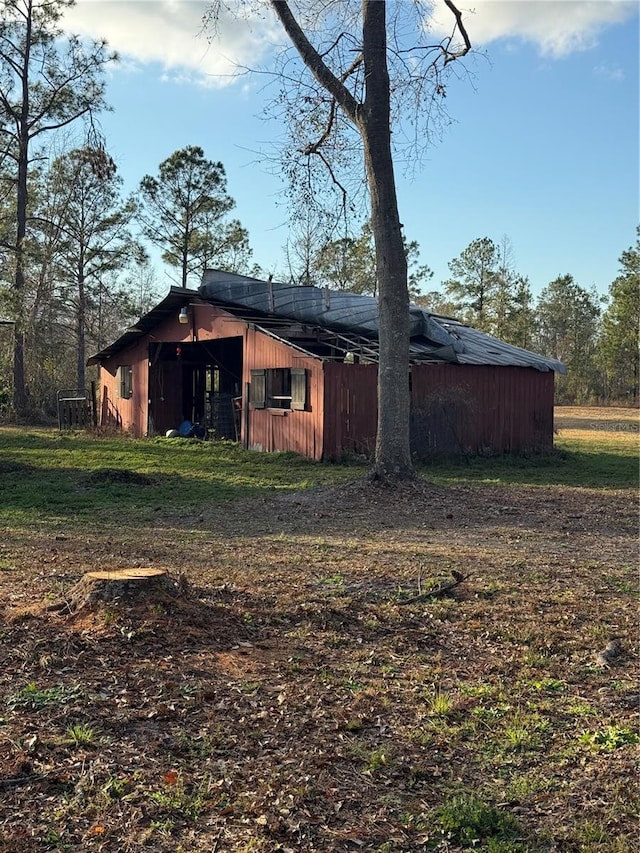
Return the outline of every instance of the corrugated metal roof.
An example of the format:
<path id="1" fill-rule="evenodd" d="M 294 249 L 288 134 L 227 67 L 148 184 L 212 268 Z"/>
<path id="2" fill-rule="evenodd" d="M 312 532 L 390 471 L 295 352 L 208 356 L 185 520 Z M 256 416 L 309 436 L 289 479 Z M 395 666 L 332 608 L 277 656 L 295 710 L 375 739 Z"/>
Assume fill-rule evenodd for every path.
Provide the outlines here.
<path id="1" fill-rule="evenodd" d="M 96 364 L 112 356 L 152 330 L 159 322 L 178 310 L 191 299 L 199 298 L 225 308 L 248 322 L 253 322 L 272 335 L 292 322 L 302 323 L 328 334 L 333 333 L 343 341 L 346 350 L 353 341 L 353 347 L 362 349 L 370 360 L 376 361 L 378 330 L 378 301 L 373 297 L 313 287 L 271 282 L 218 270 L 207 270 L 198 291 L 173 287 L 162 301 L 127 330 L 115 341 L 88 359 L 88 364 Z M 410 305 L 410 359 L 414 363 L 440 361 L 449 363 L 530 367 L 542 371 L 567 372 L 561 362 L 506 343 L 452 319 L 434 315 L 418 306 Z M 304 350 L 304 341 L 299 340 L 296 345 Z M 279 339 L 291 344 L 284 333 Z M 368 342 L 365 349 L 362 345 L 363 340 Z"/>
<path id="2" fill-rule="evenodd" d="M 206 270 L 198 293 L 202 299 L 223 305 L 227 304 L 268 317 L 282 317 L 336 331 L 354 334 L 377 340 L 378 334 L 378 301 L 373 297 L 346 292 L 267 281 L 219 270 Z M 440 360 L 452 363 L 530 367 L 543 371 L 566 373 L 566 367 L 561 362 L 506 343 L 450 318 L 439 317 L 415 305 L 410 305 L 410 357 L 415 362 Z"/>

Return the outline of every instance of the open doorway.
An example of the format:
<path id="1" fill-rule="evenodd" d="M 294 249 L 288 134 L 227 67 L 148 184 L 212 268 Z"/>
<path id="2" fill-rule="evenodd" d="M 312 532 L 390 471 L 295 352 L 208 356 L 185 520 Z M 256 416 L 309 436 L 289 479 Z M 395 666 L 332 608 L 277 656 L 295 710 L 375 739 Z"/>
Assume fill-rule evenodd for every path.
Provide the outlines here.
<path id="1" fill-rule="evenodd" d="M 240 408 L 237 402 L 241 399 L 242 377 L 242 337 L 233 337 L 197 342 L 180 343 L 154 342 L 149 345 L 149 435 L 162 435 L 186 421 L 199 425 L 213 438 L 240 440 Z"/>

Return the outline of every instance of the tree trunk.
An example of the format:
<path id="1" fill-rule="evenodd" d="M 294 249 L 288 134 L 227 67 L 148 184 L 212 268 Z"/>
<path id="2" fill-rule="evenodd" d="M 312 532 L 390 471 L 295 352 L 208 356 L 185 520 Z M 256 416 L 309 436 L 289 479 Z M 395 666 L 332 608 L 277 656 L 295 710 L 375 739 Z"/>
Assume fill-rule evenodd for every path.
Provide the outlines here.
<path id="1" fill-rule="evenodd" d="M 365 70 L 366 92 L 364 104 L 358 103 L 339 78 L 334 75 L 304 34 L 285 0 L 271 0 L 271 4 L 305 64 L 358 129 L 363 142 L 366 171 L 371 203 L 371 219 L 376 251 L 379 315 L 379 345 L 378 417 L 375 458 L 371 479 L 389 482 L 412 479 L 416 476 L 411 460 L 410 443 L 409 326 L 409 302 L 406 257 L 398 211 L 391 146 L 390 113 L 390 85 L 387 61 L 386 0 L 362 0 L 363 20 L 363 58 Z"/>
<path id="2" fill-rule="evenodd" d="M 78 274 L 78 302 L 77 325 L 77 389 L 85 389 L 86 377 L 85 361 L 86 357 L 85 332 L 86 318 L 85 320 L 86 300 L 84 276 L 84 264 L 81 258 Z"/>
<path id="3" fill-rule="evenodd" d="M 25 334 L 19 326 L 19 320 L 17 320 L 14 329 L 13 368 L 13 408 L 15 416 L 18 420 L 22 420 L 27 414 L 27 395 L 25 377 L 25 364 L 24 360 L 25 344 Z"/>
<path id="4" fill-rule="evenodd" d="M 371 203 L 371 217 L 376 253 L 379 317 L 378 415 L 375 459 L 372 474 L 373 479 L 384 481 L 410 479 L 415 476 L 410 450 L 409 322 L 409 305 L 407 263 L 398 210 L 391 146 L 390 113 L 390 95 L 387 59 L 385 3 L 378 0 L 363 0 L 363 40 L 366 81 L 366 97 L 360 121 L 360 128 L 364 146 L 365 164 Z"/>
<path id="5" fill-rule="evenodd" d="M 24 313 L 25 293 L 25 257 L 24 253 L 27 222 L 28 194 L 29 134 L 29 114 L 30 104 L 29 81 L 29 67 L 31 51 L 32 29 L 32 15 L 30 7 L 26 19 L 26 27 L 22 65 L 18 72 L 21 78 L 22 92 L 22 101 L 17 129 L 18 145 L 18 161 L 16 199 L 16 232 L 14 290 L 15 307 L 13 383 L 13 407 L 16 418 L 21 419 L 27 415 L 27 396 L 24 359 L 25 353 Z"/>
<path id="6" fill-rule="evenodd" d="M 26 231 L 28 195 L 27 191 L 28 139 L 26 132 L 21 135 L 18 168 L 18 179 L 16 201 L 16 234 L 14 288 L 15 316 L 13 379 L 13 405 L 15 416 L 20 420 L 27 414 L 27 398 L 25 372 L 25 332 L 24 328 L 25 318 L 25 262 L 24 247 Z"/>

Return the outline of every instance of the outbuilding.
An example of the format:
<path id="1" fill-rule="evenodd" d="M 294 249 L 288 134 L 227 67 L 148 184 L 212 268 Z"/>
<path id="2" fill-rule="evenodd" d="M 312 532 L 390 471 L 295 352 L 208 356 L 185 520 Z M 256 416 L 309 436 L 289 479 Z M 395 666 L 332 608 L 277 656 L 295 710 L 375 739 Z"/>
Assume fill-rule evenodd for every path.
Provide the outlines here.
<path id="1" fill-rule="evenodd" d="M 352 293 L 266 281 L 218 270 L 208 270 L 198 291 L 173 287 L 165 298 L 118 339 L 88 360 L 100 367 L 99 394 L 100 424 L 114 425 L 136 436 L 154 436 L 191 426 L 195 434 L 238 441 L 246 448 L 268 451 L 292 451 L 314 460 L 340 459 L 346 454 L 372 454 L 375 443 L 377 411 L 378 318 L 376 299 Z M 412 449 L 419 458 L 441 453 L 510 453 L 546 451 L 553 447 L 554 372 L 566 372 L 561 363 L 500 341 L 450 318 L 435 315 L 411 305 L 410 376 Z"/>

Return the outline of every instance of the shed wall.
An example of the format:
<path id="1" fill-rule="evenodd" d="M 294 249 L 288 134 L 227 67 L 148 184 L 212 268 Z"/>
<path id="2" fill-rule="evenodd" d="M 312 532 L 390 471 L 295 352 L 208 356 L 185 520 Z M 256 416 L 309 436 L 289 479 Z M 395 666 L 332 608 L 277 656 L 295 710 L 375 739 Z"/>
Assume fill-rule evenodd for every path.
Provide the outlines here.
<path id="1" fill-rule="evenodd" d="M 153 334 L 141 336 L 136 343 L 122 350 L 116 355 L 103 361 L 100 366 L 100 423 L 104 426 L 117 426 L 139 437 L 149 433 L 149 400 L 151 395 L 158 396 L 158 388 L 149 388 L 149 342 L 187 344 L 200 341 L 241 336 L 245 334 L 246 324 L 221 309 L 202 303 L 194 303 L 190 306 L 192 311 L 191 322 L 187 324 L 178 323 L 177 315 L 162 320 L 153 330 Z M 166 392 L 162 405 L 164 418 L 176 426 L 183 417 L 181 402 L 181 390 L 178 386 L 181 381 L 179 366 L 176 362 L 165 365 L 164 381 Z M 119 366 L 131 366 L 133 396 L 125 400 L 119 396 L 119 383 L 118 370 Z"/>
<path id="2" fill-rule="evenodd" d="M 145 433 L 147 426 L 148 364 L 147 344 L 145 339 L 101 364 L 99 400 L 100 423 L 103 427 L 116 426 L 130 432 L 137 437 Z M 131 385 L 134 394 L 128 398 L 120 398 L 118 367 L 131 367 Z"/>
<path id="3" fill-rule="evenodd" d="M 412 370 L 412 450 L 422 457 L 437 453 L 514 453 L 528 451 L 550 450 L 553 445 L 553 414 L 554 372 L 539 372 L 533 368 L 443 365 L 413 365 Z"/>
<path id="4" fill-rule="evenodd" d="M 324 459 L 338 459 L 345 453 L 356 453 L 370 456 L 374 454 L 377 425 L 377 366 L 331 362 L 326 362 L 324 366 Z"/>
<path id="5" fill-rule="evenodd" d="M 321 460 L 323 452 L 322 434 L 323 414 L 323 363 L 318 359 L 309 357 L 289 346 L 262 333 L 258 330 L 249 327 L 246 333 L 246 339 L 244 364 L 245 402 L 248 398 L 248 386 L 251 380 L 251 369 L 304 368 L 307 372 L 307 400 L 305 410 L 258 408 L 249 405 L 245 425 L 248 432 L 245 442 L 246 447 L 267 451 L 292 451 L 315 460 Z"/>
<path id="6" fill-rule="evenodd" d="M 547 450 L 553 447 L 553 408 L 554 374 L 529 368 L 435 364 L 411 366 L 412 403 L 411 420 L 411 450 L 420 458 L 443 453 L 508 453 Z M 372 455 L 375 448 L 377 408 L 377 366 L 329 363 L 325 367 L 324 459 L 338 459 L 345 451 Z"/>

